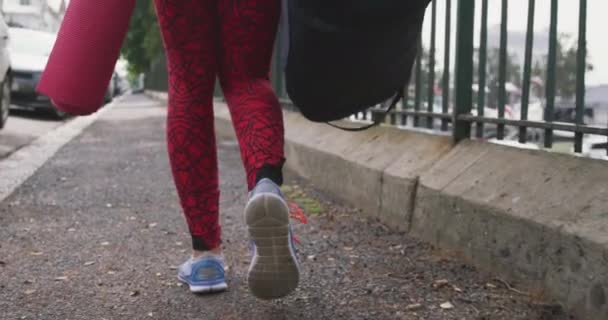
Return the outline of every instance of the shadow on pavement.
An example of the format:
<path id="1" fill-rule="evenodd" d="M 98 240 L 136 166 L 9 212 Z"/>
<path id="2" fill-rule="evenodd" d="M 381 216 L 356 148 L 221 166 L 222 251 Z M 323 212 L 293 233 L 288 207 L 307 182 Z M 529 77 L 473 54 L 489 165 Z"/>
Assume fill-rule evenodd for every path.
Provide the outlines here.
<path id="1" fill-rule="evenodd" d="M 65 121 L 58 118 L 49 111 L 23 109 L 19 109 L 11 108 L 9 116 L 14 117 L 18 117 L 26 119 L 41 121 L 45 121 L 54 122 Z"/>

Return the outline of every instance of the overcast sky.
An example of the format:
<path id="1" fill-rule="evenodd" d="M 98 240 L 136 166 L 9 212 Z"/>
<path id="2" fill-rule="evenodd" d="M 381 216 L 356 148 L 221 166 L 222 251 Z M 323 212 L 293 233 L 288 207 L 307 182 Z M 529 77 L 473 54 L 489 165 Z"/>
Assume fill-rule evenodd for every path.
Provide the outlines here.
<path id="1" fill-rule="evenodd" d="M 588 49 L 591 63 L 595 66 L 595 70 L 587 74 L 587 81 L 588 85 L 601 84 L 608 84 L 608 19 L 606 15 L 608 11 L 608 0 L 588 0 L 588 16 L 587 25 Z M 559 0 L 558 32 L 571 34 L 576 37 L 578 30 L 579 0 Z M 509 30 L 518 31 L 526 31 L 528 0 L 509 0 L 508 21 Z M 550 0 L 536 0 L 535 31 L 540 33 L 548 30 L 550 18 Z M 445 0 L 438 0 L 438 19 L 437 46 L 439 51 L 443 51 L 445 4 Z M 489 12 L 488 21 L 489 27 L 499 24 L 501 15 L 501 0 L 489 0 Z M 427 48 L 429 43 L 430 8 L 429 6 L 425 23 L 424 41 Z M 478 43 L 481 1 L 476 1 L 477 6 L 476 37 L 476 47 Z M 453 17 L 455 17 L 457 0 L 452 0 Z M 453 25 L 453 32 L 455 32 L 455 21 L 452 21 Z M 452 46 L 455 44 L 452 36 Z M 440 52 L 438 58 L 442 57 Z"/>

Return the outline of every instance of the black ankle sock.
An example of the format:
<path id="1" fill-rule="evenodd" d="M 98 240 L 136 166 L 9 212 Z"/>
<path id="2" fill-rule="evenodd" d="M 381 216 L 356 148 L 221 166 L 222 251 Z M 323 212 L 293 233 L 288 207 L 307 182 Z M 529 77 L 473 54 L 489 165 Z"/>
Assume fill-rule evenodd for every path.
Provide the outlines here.
<path id="1" fill-rule="evenodd" d="M 269 179 L 275 183 L 280 186 L 283 184 L 283 176 L 282 174 L 283 162 L 275 165 L 266 164 L 259 169 L 257 173 L 256 179 L 256 183 L 265 178 Z"/>
<path id="2" fill-rule="evenodd" d="M 192 241 L 192 246 L 194 250 L 201 251 L 210 251 L 212 248 L 209 247 L 206 242 L 204 237 L 197 236 L 191 235 Z"/>

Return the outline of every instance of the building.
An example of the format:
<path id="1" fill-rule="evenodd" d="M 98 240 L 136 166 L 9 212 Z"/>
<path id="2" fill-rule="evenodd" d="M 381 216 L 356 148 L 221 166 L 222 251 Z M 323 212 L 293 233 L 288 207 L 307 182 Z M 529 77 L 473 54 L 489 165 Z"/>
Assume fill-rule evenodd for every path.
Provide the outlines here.
<path id="1" fill-rule="evenodd" d="M 59 28 L 67 7 L 67 0 L 0 0 L 0 8 L 8 25 L 18 26 L 32 29 L 52 32 L 56 32 Z"/>

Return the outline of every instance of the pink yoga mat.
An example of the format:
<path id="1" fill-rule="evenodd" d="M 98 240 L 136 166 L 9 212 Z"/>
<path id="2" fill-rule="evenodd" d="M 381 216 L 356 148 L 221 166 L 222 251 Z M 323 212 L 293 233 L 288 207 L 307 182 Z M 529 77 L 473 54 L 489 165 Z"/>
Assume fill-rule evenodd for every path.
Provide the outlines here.
<path id="1" fill-rule="evenodd" d="M 104 96 L 112 76 L 129 24 L 130 18 L 133 12 L 136 0 L 71 0 L 52 52 L 37 89 L 40 93 L 50 97 L 57 108 L 64 112 L 75 115 L 86 115 L 97 111 L 103 104 Z"/>

